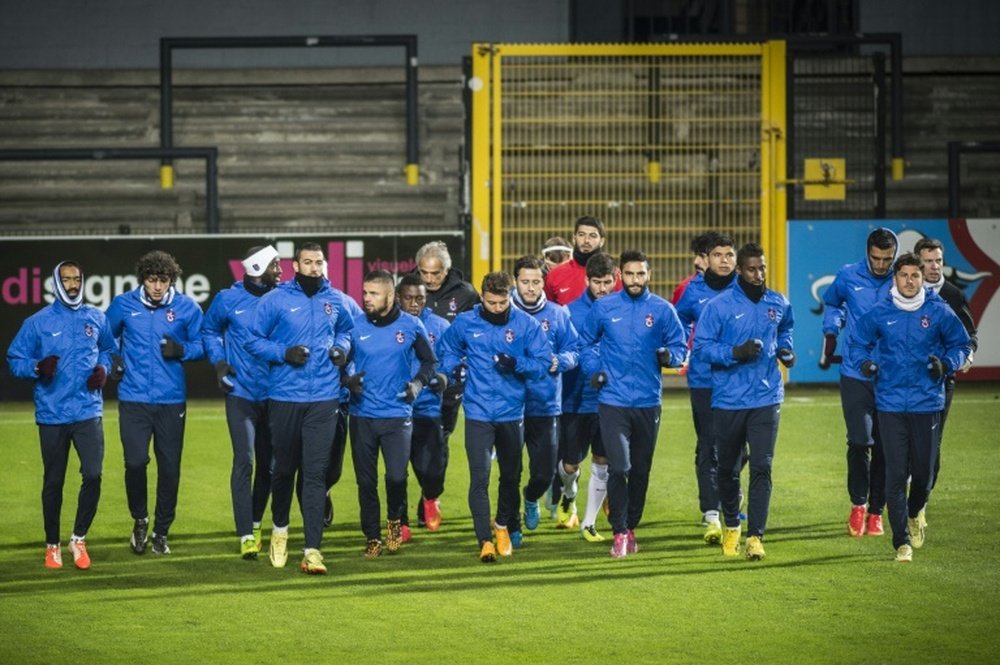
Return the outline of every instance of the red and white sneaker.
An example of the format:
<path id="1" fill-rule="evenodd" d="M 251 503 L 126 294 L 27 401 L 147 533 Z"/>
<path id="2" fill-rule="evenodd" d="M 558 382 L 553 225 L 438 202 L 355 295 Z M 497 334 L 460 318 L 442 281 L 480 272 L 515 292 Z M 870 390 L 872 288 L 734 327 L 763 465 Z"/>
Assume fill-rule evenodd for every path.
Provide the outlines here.
<path id="1" fill-rule="evenodd" d="M 409 543 L 412 539 L 412 533 L 410 527 L 406 524 L 402 524 L 400 530 L 401 528 L 401 543 Z"/>
<path id="2" fill-rule="evenodd" d="M 883 523 L 881 515 L 869 514 L 868 513 L 866 521 L 866 534 L 872 536 L 880 536 L 884 535 Z"/>
<path id="3" fill-rule="evenodd" d="M 626 550 L 628 554 L 635 554 L 639 551 L 639 547 L 637 543 L 636 537 L 633 529 L 628 529 L 626 536 Z"/>
<path id="4" fill-rule="evenodd" d="M 82 539 L 74 539 L 70 541 L 69 547 L 73 555 L 76 568 L 83 570 L 88 570 L 91 566 L 91 560 L 87 551 L 86 542 Z"/>
<path id="5" fill-rule="evenodd" d="M 627 553 L 627 534 L 619 533 L 614 535 L 613 545 L 610 550 L 610 556 L 616 559 L 620 559 L 625 557 Z"/>
<path id="6" fill-rule="evenodd" d="M 44 562 L 46 568 L 55 569 L 62 568 L 63 564 L 61 554 L 61 546 L 57 544 L 58 545 L 47 545 Z"/>
<path id="7" fill-rule="evenodd" d="M 848 523 L 849 534 L 853 537 L 861 537 L 865 532 L 865 523 L 866 507 L 863 505 L 855 505 L 852 508 Z"/>
<path id="8" fill-rule="evenodd" d="M 426 528 L 431 531 L 436 531 L 440 528 L 442 520 L 440 509 L 440 504 L 438 499 L 423 499 L 424 520 Z"/>

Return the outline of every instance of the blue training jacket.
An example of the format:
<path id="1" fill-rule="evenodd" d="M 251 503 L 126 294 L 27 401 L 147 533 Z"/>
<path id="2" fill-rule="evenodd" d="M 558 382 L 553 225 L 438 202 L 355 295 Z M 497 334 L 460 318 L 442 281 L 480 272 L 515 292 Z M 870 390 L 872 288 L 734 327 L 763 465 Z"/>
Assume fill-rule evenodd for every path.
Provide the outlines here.
<path id="1" fill-rule="evenodd" d="M 202 337 L 208 361 L 214 365 L 223 359 L 234 369 L 235 375 L 230 377 L 234 387 L 230 395 L 251 401 L 264 401 L 267 397 L 267 388 L 270 369 L 268 363 L 252 356 L 244 346 L 251 336 L 250 328 L 256 308 L 263 296 L 258 296 L 247 290 L 242 281 L 238 281 L 229 288 L 221 290 L 214 298 L 202 322 Z"/>
<path id="2" fill-rule="evenodd" d="M 669 366 L 676 367 L 683 363 L 687 355 L 684 332 L 673 306 L 663 298 L 646 290 L 635 299 L 624 289 L 602 298 L 595 302 L 580 333 L 580 340 L 583 357 L 583 380 L 589 381 L 591 376 L 599 370 L 607 373 L 608 381 L 598 394 L 598 403 L 618 407 L 647 408 L 661 405 L 662 385 L 661 370 L 656 351 L 662 348 L 669 352 Z M 595 347 L 599 343 L 599 359 L 585 350 Z"/>
<path id="3" fill-rule="evenodd" d="M 876 305 L 887 297 L 893 282 L 892 269 L 884 277 L 878 277 L 871 273 L 866 255 L 862 261 L 845 265 L 839 270 L 834 280 L 823 294 L 824 313 L 823 333 L 838 335 L 843 331 L 841 349 L 842 361 L 840 367 L 841 375 L 863 381 L 871 381 L 860 373 L 859 367 L 864 358 L 858 358 L 853 355 L 848 342 L 859 319 Z"/>
<path id="4" fill-rule="evenodd" d="M 720 290 L 713 289 L 704 279 L 703 274 L 699 273 L 690 280 L 675 307 L 679 318 L 688 333 L 688 338 L 693 341 L 693 336 L 697 323 L 705 304 L 724 291 L 732 287 L 736 282 L 735 277 L 727 286 Z M 699 359 L 692 354 L 690 358 L 686 377 L 689 388 L 703 389 L 712 387 L 712 378 L 711 365 Z"/>
<path id="5" fill-rule="evenodd" d="M 558 368 L 555 376 L 547 372 L 545 377 L 528 380 L 524 415 L 532 417 L 543 417 L 560 415 L 562 411 L 562 378 L 568 370 L 575 369 L 578 363 L 578 334 L 570 319 L 569 314 L 563 306 L 546 301 L 542 308 L 536 313 L 525 312 L 540 324 L 547 337 L 554 353 L 558 358 Z M 515 307 L 517 303 L 512 299 Z"/>
<path id="6" fill-rule="evenodd" d="M 964 362 L 970 348 L 970 338 L 961 321 L 945 301 L 931 291 L 927 291 L 924 304 L 916 311 L 910 312 L 898 308 L 889 297 L 881 301 L 858 321 L 848 342 L 851 349 L 851 357 L 859 358 L 855 371 L 860 372 L 860 366 L 866 359 L 877 362 L 878 370 L 874 378 L 876 407 L 880 412 L 929 413 L 942 411 L 945 403 L 944 378 L 934 380 L 928 372 L 928 359 L 932 354 L 944 362 L 947 374 L 954 373 Z"/>
<path id="7" fill-rule="evenodd" d="M 350 397 L 350 414 L 370 418 L 397 418 L 412 416 L 413 406 L 400 396 L 411 379 L 418 378 L 426 386 L 436 368 L 436 360 L 423 323 L 417 318 L 395 308 L 382 325 L 374 325 L 365 314 L 354 318 L 352 331 L 354 372 L 365 372 L 362 394 Z M 413 369 L 415 361 L 419 367 Z"/>
<path id="8" fill-rule="evenodd" d="M 511 305 L 507 323 L 500 325 L 491 324 L 481 316 L 482 304 L 477 304 L 473 309 L 458 315 L 441 340 L 441 370 L 452 380 L 452 369 L 464 362 L 468 369 L 463 399 L 466 419 L 484 422 L 509 422 L 523 419 L 526 394 L 526 379 L 545 377 L 551 363 L 552 349 L 540 324 L 527 314 Z M 517 359 L 514 373 L 500 373 L 493 358 L 499 353 L 505 353 Z"/>
<path id="9" fill-rule="evenodd" d="M 320 288 L 312 297 L 307 296 L 295 279 L 280 284 L 262 297 L 255 312 L 246 349 L 255 357 L 270 364 L 270 370 L 267 382 L 267 397 L 272 400 L 305 403 L 339 399 L 341 392 L 339 368 L 329 359 L 329 350 L 336 345 L 349 354 L 351 347 L 350 332 L 353 326 L 341 292 L 331 288 L 325 277 Z M 285 362 L 285 352 L 288 347 L 301 345 L 309 348 L 310 352 L 306 365 L 295 366 Z"/>
<path id="10" fill-rule="evenodd" d="M 202 310 L 190 297 L 171 289 L 158 306 L 150 308 L 140 300 L 140 292 L 144 287 L 140 284 L 137 288 L 115 297 L 108 309 L 107 316 L 112 334 L 118 341 L 125 371 L 118 390 L 119 400 L 150 404 L 178 404 L 186 401 L 186 387 L 183 363 L 204 359 L 204 350 L 201 336 Z M 185 346 L 182 359 L 165 359 L 161 352 L 161 341 L 168 335 Z"/>
<path id="11" fill-rule="evenodd" d="M 39 425 L 60 425 L 83 421 L 102 416 L 103 403 L 101 390 L 89 391 L 85 383 L 98 364 L 110 371 L 111 353 L 115 351 L 115 345 L 104 313 L 92 306 L 82 305 L 75 311 L 57 300 L 25 320 L 8 349 L 7 360 L 11 373 L 14 377 L 33 380 L 38 378 L 34 367 L 43 358 L 53 355 L 59 356 L 54 377 L 47 381 L 36 380 L 34 388 L 35 418 Z"/>
<path id="12" fill-rule="evenodd" d="M 419 317 L 425 328 L 428 340 L 437 357 L 440 358 L 440 341 L 449 326 L 448 320 L 434 313 L 429 307 L 425 307 L 421 312 Z M 420 418 L 436 418 L 441 417 L 442 395 L 432 391 L 429 387 L 425 386 L 413 405 L 413 416 Z M 415 358 L 411 368 L 413 376 L 418 373 L 421 362 Z M 452 377 L 448 377 L 449 381 L 453 381 Z"/>
<path id="13" fill-rule="evenodd" d="M 584 348 L 578 344 L 578 365 L 563 375 L 563 394 L 562 407 L 563 413 L 597 413 L 598 391 L 590 386 L 589 375 L 585 375 L 583 366 L 596 367 L 599 363 L 599 344 Z M 582 330 L 595 301 L 588 288 L 580 297 L 570 302 L 566 307 L 575 330 Z M 584 356 L 590 356 L 588 361 Z"/>
<path id="14" fill-rule="evenodd" d="M 738 284 L 705 303 L 695 331 L 693 355 L 712 367 L 712 407 L 727 410 L 744 410 L 779 404 L 784 400 L 784 386 L 777 358 L 777 350 L 784 348 L 794 351 L 793 340 L 794 319 L 791 306 L 785 296 L 768 288 L 758 303 L 754 303 Z M 763 345 L 760 354 L 751 361 L 739 362 L 733 358 L 732 348 L 753 339 L 759 339 Z"/>

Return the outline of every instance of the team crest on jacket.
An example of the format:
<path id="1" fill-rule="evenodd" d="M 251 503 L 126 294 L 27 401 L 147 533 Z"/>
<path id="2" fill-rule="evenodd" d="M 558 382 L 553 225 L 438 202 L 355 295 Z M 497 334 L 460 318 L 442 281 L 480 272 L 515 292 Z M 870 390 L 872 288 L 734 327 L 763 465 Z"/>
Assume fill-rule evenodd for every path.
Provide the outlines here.
<path id="1" fill-rule="evenodd" d="M 166 319 L 169 323 L 174 321 L 176 317 L 175 313 L 173 309 L 169 309 L 166 313 Z"/>
<path id="2" fill-rule="evenodd" d="M 395 338 L 396 342 L 400 344 L 404 343 L 405 339 L 405 336 L 403 332 L 404 331 L 398 330 L 395 333 Z"/>
<path id="3" fill-rule="evenodd" d="M 920 320 L 920 324 L 922 328 L 929 328 L 930 324 L 930 320 L 928 316 L 927 315 L 923 315 Z"/>
<path id="4" fill-rule="evenodd" d="M 541 326 L 544 332 L 549 332 L 550 328 L 550 323 L 548 319 L 543 319 L 541 322 Z"/>
<path id="5" fill-rule="evenodd" d="M 646 327 L 648 328 L 652 328 L 654 323 L 654 319 L 653 315 L 650 313 L 645 316 L 644 322 Z"/>
<path id="6" fill-rule="evenodd" d="M 436 344 L 437 338 L 435 334 L 430 332 L 428 332 L 428 338 L 432 346 Z"/>
<path id="7" fill-rule="evenodd" d="M 333 311 L 333 307 L 331 303 L 329 302 L 325 302 L 324 305 L 324 310 L 327 316 L 328 316 L 332 315 Z"/>
<path id="8" fill-rule="evenodd" d="M 86 323 L 84 327 L 84 332 L 87 337 L 92 337 L 94 333 L 94 328 L 90 323 Z"/>
<path id="9" fill-rule="evenodd" d="M 450 311 L 455 312 L 457 311 L 457 302 L 455 298 L 451 298 L 448 306 Z"/>
<path id="10" fill-rule="evenodd" d="M 514 333 L 512 329 L 507 329 L 505 332 L 504 336 L 505 340 L 509 343 L 512 343 L 514 340 Z"/>
<path id="11" fill-rule="evenodd" d="M 772 321 L 776 320 L 777 314 L 775 310 L 773 308 L 769 307 L 767 311 L 768 317 L 771 321 Z"/>

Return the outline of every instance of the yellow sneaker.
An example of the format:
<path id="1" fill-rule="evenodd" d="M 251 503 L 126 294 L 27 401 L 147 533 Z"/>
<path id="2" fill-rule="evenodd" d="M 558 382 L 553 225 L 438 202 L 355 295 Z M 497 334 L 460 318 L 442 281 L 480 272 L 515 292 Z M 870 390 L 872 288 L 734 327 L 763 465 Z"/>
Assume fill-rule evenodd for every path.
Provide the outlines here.
<path id="1" fill-rule="evenodd" d="M 584 539 L 592 543 L 605 541 L 604 536 L 597 532 L 595 525 L 590 525 L 582 528 L 582 534 Z"/>
<path id="2" fill-rule="evenodd" d="M 271 533 L 269 549 L 269 558 L 273 567 L 285 567 L 288 555 L 287 548 L 288 535 L 287 531 L 278 532 L 273 530 Z"/>
<path id="3" fill-rule="evenodd" d="M 706 529 L 703 536 L 705 543 L 712 545 L 719 545 L 722 541 L 723 530 L 720 519 L 716 518 L 717 519 L 707 520 Z"/>
<path id="4" fill-rule="evenodd" d="M 747 538 L 746 545 L 746 557 L 750 560 L 762 560 L 765 556 L 765 552 L 760 536 L 751 536 Z"/>
<path id="5" fill-rule="evenodd" d="M 377 558 L 381 555 L 383 549 L 382 542 L 378 539 L 371 539 L 366 542 L 366 547 L 363 554 L 364 558 L 368 560 L 373 560 Z"/>
<path id="6" fill-rule="evenodd" d="M 483 541 L 479 557 L 481 562 L 486 563 L 491 563 L 497 561 L 497 555 L 495 547 L 492 541 Z"/>
<path id="7" fill-rule="evenodd" d="M 740 549 L 740 541 L 741 527 L 728 528 L 728 527 L 724 530 L 722 542 L 722 555 L 733 557 L 738 556 Z"/>
<path id="8" fill-rule="evenodd" d="M 908 528 L 911 544 L 913 549 L 919 549 L 924 545 L 925 539 L 925 531 L 924 526 L 918 516 L 915 518 L 908 518 Z"/>
<path id="9" fill-rule="evenodd" d="M 912 562 L 913 554 L 912 546 L 904 544 L 897 548 L 895 558 L 896 562 L 907 563 Z"/>
<path id="10" fill-rule="evenodd" d="M 254 537 L 256 551 L 259 553 L 262 549 L 262 530 L 261 526 L 257 526 L 252 529 L 252 534 Z"/>
<path id="11" fill-rule="evenodd" d="M 401 520 L 388 520 L 386 532 L 386 549 L 389 554 L 395 554 L 400 550 L 402 543 L 402 529 Z"/>
<path id="12" fill-rule="evenodd" d="M 326 575 L 327 569 L 323 562 L 323 558 L 319 550 L 314 548 L 307 548 L 304 553 L 304 557 L 300 564 L 300 570 L 304 573 L 312 575 Z"/>
<path id="13" fill-rule="evenodd" d="M 513 548 L 507 527 L 495 526 L 496 546 L 497 553 L 501 556 L 511 556 Z"/>
<path id="14" fill-rule="evenodd" d="M 251 536 L 251 537 L 242 539 L 240 545 L 240 551 L 241 557 L 245 560 L 255 560 L 257 557 L 259 549 L 255 538 Z"/>
<path id="15" fill-rule="evenodd" d="M 557 521 L 556 528 L 560 529 L 577 528 L 579 525 L 579 520 L 575 498 L 571 499 L 564 497 L 558 502 L 557 511 Z"/>

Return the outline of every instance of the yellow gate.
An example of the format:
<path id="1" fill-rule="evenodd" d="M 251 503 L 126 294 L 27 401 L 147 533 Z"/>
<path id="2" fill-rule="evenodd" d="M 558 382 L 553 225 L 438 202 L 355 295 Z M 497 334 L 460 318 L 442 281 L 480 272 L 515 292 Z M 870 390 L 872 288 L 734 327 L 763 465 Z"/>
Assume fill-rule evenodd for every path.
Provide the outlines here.
<path id="1" fill-rule="evenodd" d="M 690 271 L 689 238 L 708 229 L 728 233 L 740 244 L 752 240 L 762 242 L 771 266 L 770 285 L 785 291 L 785 196 L 781 181 L 785 172 L 785 43 L 780 41 L 754 44 L 642 45 L 546 45 L 474 44 L 472 56 L 472 153 L 471 176 L 473 284 L 490 270 L 511 269 L 514 259 L 526 254 L 539 255 L 544 239 L 557 234 L 570 240 L 575 218 L 589 214 L 604 220 L 608 231 L 607 249 L 614 255 L 625 249 L 642 249 L 652 263 L 652 289 L 664 296 Z"/>

